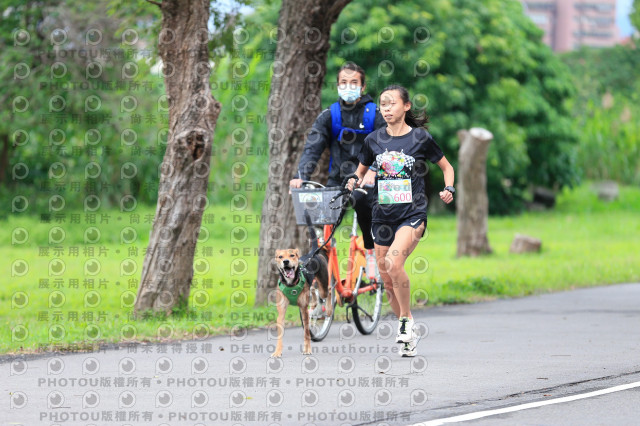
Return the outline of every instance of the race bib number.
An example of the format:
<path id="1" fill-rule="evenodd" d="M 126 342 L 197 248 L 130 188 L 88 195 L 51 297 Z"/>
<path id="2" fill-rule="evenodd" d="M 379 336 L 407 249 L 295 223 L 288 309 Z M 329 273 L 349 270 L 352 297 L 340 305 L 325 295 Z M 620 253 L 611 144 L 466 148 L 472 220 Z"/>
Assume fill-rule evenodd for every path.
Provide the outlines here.
<path id="1" fill-rule="evenodd" d="M 395 204 L 408 203 L 412 202 L 412 194 L 411 179 L 398 179 L 394 180 L 378 180 L 378 198 L 379 204 Z"/>

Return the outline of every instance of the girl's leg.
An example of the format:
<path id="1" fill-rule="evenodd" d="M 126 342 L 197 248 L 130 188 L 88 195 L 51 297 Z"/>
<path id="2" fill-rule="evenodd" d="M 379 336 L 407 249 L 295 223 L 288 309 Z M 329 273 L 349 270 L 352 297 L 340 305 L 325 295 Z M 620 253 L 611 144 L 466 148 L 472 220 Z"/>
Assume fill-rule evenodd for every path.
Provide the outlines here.
<path id="1" fill-rule="evenodd" d="M 423 233 L 426 223 L 424 222 L 416 229 L 410 226 L 402 226 L 396 231 L 395 238 L 391 246 L 386 251 L 386 257 L 384 258 L 385 272 L 388 276 L 392 284 L 394 297 L 394 302 L 398 306 L 397 311 L 392 301 L 392 308 L 398 317 L 412 317 L 410 310 L 410 286 L 408 274 L 405 270 L 405 262 L 407 258 L 413 251 L 417 245 Z"/>
<path id="2" fill-rule="evenodd" d="M 387 271 L 389 264 L 386 260 L 387 253 L 390 247 L 375 244 L 376 258 L 379 271 L 382 281 L 384 284 L 386 294 L 392 309 L 395 315 L 398 316 L 400 312 L 399 306 L 393 290 L 393 282 Z"/>

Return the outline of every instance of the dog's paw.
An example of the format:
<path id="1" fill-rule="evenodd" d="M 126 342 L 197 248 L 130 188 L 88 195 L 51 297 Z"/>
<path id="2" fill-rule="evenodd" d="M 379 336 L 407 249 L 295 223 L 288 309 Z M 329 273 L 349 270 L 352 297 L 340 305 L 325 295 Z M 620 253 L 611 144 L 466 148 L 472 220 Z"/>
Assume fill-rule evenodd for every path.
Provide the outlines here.
<path id="1" fill-rule="evenodd" d="M 282 354 L 282 352 L 281 352 L 275 351 L 277 352 L 272 353 L 270 357 L 273 358 L 280 358 Z"/>

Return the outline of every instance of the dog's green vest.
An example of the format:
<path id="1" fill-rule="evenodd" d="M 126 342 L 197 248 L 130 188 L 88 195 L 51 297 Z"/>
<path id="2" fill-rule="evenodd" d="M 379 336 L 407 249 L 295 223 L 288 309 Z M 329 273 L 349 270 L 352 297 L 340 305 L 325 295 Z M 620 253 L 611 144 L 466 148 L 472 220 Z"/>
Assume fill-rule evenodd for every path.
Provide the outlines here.
<path id="1" fill-rule="evenodd" d="M 287 298 L 291 304 L 296 304 L 299 296 L 303 289 L 306 282 L 305 275 L 301 269 L 299 276 L 299 280 L 297 284 L 292 287 L 288 286 L 279 279 L 278 284 L 279 288 Z"/>

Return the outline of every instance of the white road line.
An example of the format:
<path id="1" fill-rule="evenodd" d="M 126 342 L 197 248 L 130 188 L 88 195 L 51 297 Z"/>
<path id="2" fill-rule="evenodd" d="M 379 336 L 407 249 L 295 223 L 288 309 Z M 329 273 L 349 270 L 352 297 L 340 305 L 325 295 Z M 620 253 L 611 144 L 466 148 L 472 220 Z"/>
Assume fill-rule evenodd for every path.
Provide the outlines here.
<path id="1" fill-rule="evenodd" d="M 476 412 L 463 415 L 417 423 L 410 426 L 438 426 L 450 423 L 468 421 L 490 416 L 540 407 L 548 405 L 563 403 L 607 394 L 630 389 L 640 387 L 640 382 L 628 383 L 630 384 L 621 385 L 596 391 L 571 396 L 524 404 L 499 409 Z"/>

